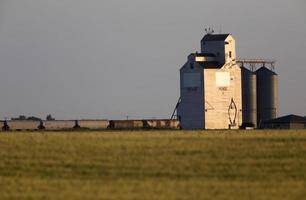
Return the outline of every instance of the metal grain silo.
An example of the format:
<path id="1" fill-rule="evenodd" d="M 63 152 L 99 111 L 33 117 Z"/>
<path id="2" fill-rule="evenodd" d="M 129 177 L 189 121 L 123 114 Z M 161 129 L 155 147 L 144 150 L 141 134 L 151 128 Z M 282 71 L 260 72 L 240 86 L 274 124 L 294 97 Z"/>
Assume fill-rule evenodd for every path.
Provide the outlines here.
<path id="1" fill-rule="evenodd" d="M 256 74 L 253 72 L 244 67 L 241 67 L 242 85 L 242 114 L 243 126 L 251 126 L 256 127 L 257 125 L 257 94 L 256 85 Z"/>
<path id="2" fill-rule="evenodd" d="M 262 67 L 256 71 L 257 91 L 257 119 L 258 125 L 260 128 L 260 123 L 265 120 L 273 119 L 277 117 L 278 107 L 278 77 L 276 73 L 265 67 Z"/>

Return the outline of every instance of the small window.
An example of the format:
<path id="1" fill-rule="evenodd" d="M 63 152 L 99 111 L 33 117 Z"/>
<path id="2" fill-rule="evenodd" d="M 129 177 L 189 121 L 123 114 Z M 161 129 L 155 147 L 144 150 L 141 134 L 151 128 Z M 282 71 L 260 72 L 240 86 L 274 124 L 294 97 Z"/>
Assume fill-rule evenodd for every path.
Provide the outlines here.
<path id="1" fill-rule="evenodd" d="M 194 69 L 194 67 L 193 63 L 190 63 L 190 69 Z"/>
<path id="2" fill-rule="evenodd" d="M 229 55 L 230 59 L 232 56 L 232 52 L 230 50 Z"/>

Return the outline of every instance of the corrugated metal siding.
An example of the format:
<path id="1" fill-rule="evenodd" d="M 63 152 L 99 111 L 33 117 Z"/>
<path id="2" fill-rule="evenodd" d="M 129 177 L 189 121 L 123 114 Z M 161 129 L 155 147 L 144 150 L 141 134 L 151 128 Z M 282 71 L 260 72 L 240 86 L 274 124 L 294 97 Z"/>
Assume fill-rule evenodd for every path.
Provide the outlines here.
<path id="1" fill-rule="evenodd" d="M 261 67 L 260 69 L 256 71 L 257 81 L 257 120 L 258 124 L 265 120 L 273 119 L 277 117 L 278 107 L 278 79 L 277 74 L 276 74 L 270 70 L 265 67 Z"/>
<path id="2" fill-rule="evenodd" d="M 74 128 L 75 124 L 75 121 L 73 120 L 58 120 L 54 121 L 43 121 L 43 124 L 46 130 L 59 130 L 70 129 Z"/>
<path id="3" fill-rule="evenodd" d="M 142 120 L 111 120 L 110 123 L 110 128 L 117 129 L 129 129 L 138 128 L 142 128 L 144 127 L 143 122 Z"/>
<path id="4" fill-rule="evenodd" d="M 244 67 L 241 67 L 242 79 L 242 109 L 243 123 L 246 124 L 253 124 L 255 128 L 256 126 L 257 128 L 257 98 L 256 81 L 256 77 L 255 73 L 249 70 Z"/>
<path id="5" fill-rule="evenodd" d="M 178 129 L 180 124 L 178 120 L 174 120 L 162 119 L 160 120 L 143 120 L 144 122 L 144 127 L 147 128 L 157 128 L 174 129 Z"/>
<path id="6" fill-rule="evenodd" d="M 144 119 L 145 120 L 110 120 L 109 123 L 109 128 L 114 129 L 126 129 L 149 128 L 168 129 L 178 129 L 179 127 L 179 122 L 178 120 L 162 119 L 152 119 L 148 120 Z"/>
<path id="7" fill-rule="evenodd" d="M 11 121 L 7 121 L 7 123 L 9 127 L 10 130 L 38 130 L 38 126 L 40 125 L 40 122 L 38 121 L 19 120 L 9 120 Z"/>
<path id="8" fill-rule="evenodd" d="M 106 129 L 108 127 L 109 123 L 109 121 L 107 120 L 78 120 L 78 124 L 80 127 L 80 128 L 97 129 Z"/>
<path id="9" fill-rule="evenodd" d="M 290 128 L 290 124 L 288 123 L 261 123 L 259 128 L 266 129 L 288 129 Z"/>
<path id="10" fill-rule="evenodd" d="M 260 128 L 267 129 L 302 129 L 306 128 L 304 123 L 273 123 L 266 122 L 262 123 Z"/>
<path id="11" fill-rule="evenodd" d="M 304 129 L 305 128 L 305 124 L 301 123 L 291 123 L 290 126 L 291 129 Z"/>

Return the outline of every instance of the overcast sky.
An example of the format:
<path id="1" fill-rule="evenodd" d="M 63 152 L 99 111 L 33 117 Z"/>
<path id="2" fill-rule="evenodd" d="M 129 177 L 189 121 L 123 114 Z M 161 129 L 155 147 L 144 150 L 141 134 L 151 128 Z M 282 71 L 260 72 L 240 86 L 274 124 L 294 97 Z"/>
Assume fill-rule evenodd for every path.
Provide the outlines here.
<path id="1" fill-rule="evenodd" d="M 57 119 L 104 118 L 124 118 L 128 115 L 134 118 L 169 118 L 179 96 L 179 69 L 186 61 L 188 54 L 200 50 L 200 41 L 204 34 L 205 27 L 213 27 L 217 32 L 232 33 L 236 40 L 237 54 L 239 58 L 269 58 L 277 60 L 276 71 L 279 75 L 280 115 L 292 113 L 306 115 L 306 0 L 251 0 L 208 0 L 65 0 L 0 0 L 0 118 L 16 116 L 22 114 L 43 117 L 50 113 Z"/>

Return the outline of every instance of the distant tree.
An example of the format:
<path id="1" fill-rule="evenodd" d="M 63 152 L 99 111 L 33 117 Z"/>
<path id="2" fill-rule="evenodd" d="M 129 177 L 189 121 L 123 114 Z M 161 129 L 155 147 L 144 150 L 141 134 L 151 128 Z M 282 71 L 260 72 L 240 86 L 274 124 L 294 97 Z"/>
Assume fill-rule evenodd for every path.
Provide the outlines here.
<path id="1" fill-rule="evenodd" d="M 12 120 L 18 120 L 22 121 L 26 120 L 37 121 L 41 121 L 41 119 L 37 117 L 33 116 L 27 117 L 23 115 L 20 115 L 20 116 L 16 118 L 12 118 Z"/>
<path id="2" fill-rule="evenodd" d="M 20 116 L 16 118 L 12 118 L 12 120 L 26 120 L 27 119 L 26 116 L 22 115 L 20 115 Z"/>
<path id="3" fill-rule="evenodd" d="M 52 121 L 56 119 L 54 118 L 53 118 L 51 114 L 48 114 L 46 117 L 47 122 L 48 121 Z"/>
<path id="4" fill-rule="evenodd" d="M 39 125 L 38 128 L 38 129 L 42 130 L 46 128 L 45 127 L 43 121 L 41 120 Z"/>
<path id="5" fill-rule="evenodd" d="M 36 121 L 41 121 L 41 119 L 37 117 L 33 116 L 31 116 L 27 118 L 27 120 Z"/>
<path id="6" fill-rule="evenodd" d="M 4 131 L 8 131 L 9 129 L 9 127 L 6 120 L 5 119 L 2 129 Z"/>

